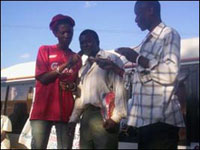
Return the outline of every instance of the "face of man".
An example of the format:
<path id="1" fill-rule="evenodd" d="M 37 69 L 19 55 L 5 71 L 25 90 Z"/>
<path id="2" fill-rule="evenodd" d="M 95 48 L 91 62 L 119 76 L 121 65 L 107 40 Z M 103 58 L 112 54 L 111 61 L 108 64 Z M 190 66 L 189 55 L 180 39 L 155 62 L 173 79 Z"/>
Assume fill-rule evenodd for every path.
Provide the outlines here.
<path id="1" fill-rule="evenodd" d="M 63 45 L 67 47 L 68 47 L 71 42 L 73 35 L 73 27 L 69 24 L 60 24 L 59 26 L 58 24 L 58 28 L 56 32 L 54 33 L 57 38 L 58 38 L 59 44 Z"/>
<path id="2" fill-rule="evenodd" d="M 143 31 L 150 28 L 150 21 L 151 13 L 150 9 L 147 5 L 147 3 L 139 2 L 138 4 L 137 2 L 134 9 L 135 13 L 136 16 L 135 21 L 140 29 Z"/>
<path id="3" fill-rule="evenodd" d="M 87 34 L 85 35 L 81 35 L 79 40 L 80 44 L 80 47 L 82 51 L 83 51 L 85 55 L 91 56 L 95 56 L 99 49 L 99 47 L 96 40 L 95 39 L 91 34 Z"/>

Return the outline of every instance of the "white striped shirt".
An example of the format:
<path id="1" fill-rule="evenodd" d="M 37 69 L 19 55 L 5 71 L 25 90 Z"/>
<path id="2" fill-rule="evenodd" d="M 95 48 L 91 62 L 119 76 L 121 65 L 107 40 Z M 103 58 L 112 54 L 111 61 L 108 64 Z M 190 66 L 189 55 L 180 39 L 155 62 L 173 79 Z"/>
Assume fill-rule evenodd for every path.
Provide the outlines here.
<path id="1" fill-rule="evenodd" d="M 115 121 L 115 122 L 119 122 L 122 118 L 127 116 L 127 112 L 126 93 L 124 87 L 124 83 L 122 77 L 116 74 L 112 71 L 108 71 L 100 68 L 96 63 L 90 64 L 88 60 L 86 62 L 79 71 L 79 75 L 81 79 L 79 86 L 81 90 L 81 94 L 80 98 L 76 99 L 74 108 L 69 122 L 77 122 L 80 116 L 88 104 L 90 104 L 97 107 L 102 107 L 103 95 L 104 95 L 112 90 L 115 94 L 115 107 L 112 114 L 111 119 Z M 109 52 L 102 50 L 100 50 L 97 55 L 102 58 L 108 58 L 120 67 L 122 68 L 123 64 L 123 62 L 115 55 Z"/>
<path id="2" fill-rule="evenodd" d="M 172 92 L 176 78 L 179 72 L 180 64 L 180 37 L 178 33 L 173 29 L 165 25 L 164 23 L 160 23 L 159 25 L 155 27 L 153 31 L 148 34 L 147 36 L 139 46 L 134 49 L 139 52 L 139 54 L 149 59 L 149 64 L 150 68 L 146 69 L 139 65 L 135 69 L 135 71 L 132 83 L 133 84 L 132 91 L 132 96 L 131 107 L 130 111 L 128 115 L 128 125 L 132 126 L 139 127 L 151 124 L 158 122 L 162 122 L 176 126 L 181 127 L 185 126 L 184 122 L 183 117 L 180 110 L 180 105 L 176 95 L 173 94 L 170 102 L 169 99 L 170 95 Z"/>

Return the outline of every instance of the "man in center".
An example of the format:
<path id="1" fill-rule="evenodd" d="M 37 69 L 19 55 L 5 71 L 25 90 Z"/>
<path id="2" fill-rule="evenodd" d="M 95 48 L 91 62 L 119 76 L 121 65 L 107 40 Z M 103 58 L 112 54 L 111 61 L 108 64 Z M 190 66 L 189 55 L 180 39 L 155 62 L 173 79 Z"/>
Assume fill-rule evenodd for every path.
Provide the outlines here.
<path id="1" fill-rule="evenodd" d="M 112 71 L 105 68 L 103 63 L 105 63 L 104 59 L 106 60 L 108 59 L 120 67 L 122 67 L 123 63 L 120 58 L 113 54 L 109 52 L 100 49 L 100 44 L 98 36 L 96 32 L 92 30 L 87 29 L 82 32 L 79 37 L 80 45 L 82 53 L 88 56 L 88 58 L 85 63 L 80 70 L 79 73 L 80 80 L 79 87 L 81 89 L 80 96 L 75 102 L 75 106 L 73 110 L 72 114 L 70 118 L 69 134 L 72 134 L 74 131 L 76 123 L 82 114 L 80 125 L 80 149 L 118 149 L 118 139 L 119 123 L 121 119 L 127 115 L 126 102 L 126 93 L 123 86 L 123 82 L 122 77 Z M 111 116 L 107 118 L 102 117 L 103 101 L 105 97 L 109 92 L 115 92 L 114 106 L 115 106 Z"/>

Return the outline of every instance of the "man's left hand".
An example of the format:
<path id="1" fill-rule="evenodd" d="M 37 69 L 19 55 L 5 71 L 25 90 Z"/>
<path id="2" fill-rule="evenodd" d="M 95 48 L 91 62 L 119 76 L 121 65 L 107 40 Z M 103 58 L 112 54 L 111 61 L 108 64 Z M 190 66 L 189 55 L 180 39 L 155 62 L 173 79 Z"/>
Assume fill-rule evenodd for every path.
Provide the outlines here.
<path id="1" fill-rule="evenodd" d="M 107 119 L 104 123 L 103 125 L 106 130 L 111 133 L 114 133 L 118 132 L 119 126 L 120 125 L 111 119 Z"/>

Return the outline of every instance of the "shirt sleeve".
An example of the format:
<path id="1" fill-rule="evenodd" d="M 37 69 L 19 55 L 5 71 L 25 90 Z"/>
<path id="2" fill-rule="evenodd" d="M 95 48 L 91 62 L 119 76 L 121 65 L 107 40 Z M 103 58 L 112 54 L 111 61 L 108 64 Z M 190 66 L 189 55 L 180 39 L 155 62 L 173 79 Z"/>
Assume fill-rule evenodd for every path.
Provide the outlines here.
<path id="1" fill-rule="evenodd" d="M 11 122 L 9 118 L 5 116 L 4 122 L 3 125 L 2 130 L 8 132 L 12 132 L 12 126 Z"/>
<path id="2" fill-rule="evenodd" d="M 83 103 L 82 102 L 80 98 L 77 98 L 75 101 L 75 103 L 73 111 L 71 116 L 70 117 L 69 123 L 70 122 L 78 122 L 78 120 L 79 120 L 82 113 L 84 109 Z"/>
<path id="3" fill-rule="evenodd" d="M 48 54 L 48 50 L 46 46 L 41 46 L 39 49 L 36 61 L 36 65 L 35 76 L 38 77 L 40 75 L 45 73 L 49 71 L 48 67 L 49 63 L 48 56 L 49 58 Z"/>
<path id="4" fill-rule="evenodd" d="M 83 104 L 80 98 L 77 98 L 75 101 L 75 103 L 73 111 L 71 116 L 70 117 L 69 123 L 70 122 L 78 122 L 79 119 L 81 114 L 82 114 L 83 110 L 84 109 Z M 74 71 L 77 75 L 78 77 L 78 72 L 80 69 L 82 65 L 82 62 L 81 57 L 80 57 L 76 65 L 74 65 L 72 69 L 73 69 L 73 73 Z M 80 85 L 77 87 L 80 88 Z"/>
<path id="5" fill-rule="evenodd" d="M 164 39 L 164 44 L 161 52 L 160 55 L 161 56 L 159 60 L 153 59 L 149 61 L 149 65 L 150 67 L 149 72 L 151 73 L 144 75 L 140 76 L 142 81 L 144 82 L 147 81 L 152 80 L 160 84 L 166 85 L 167 84 L 173 84 L 179 71 L 180 57 L 180 37 L 178 33 L 174 31 L 172 31 L 167 34 L 166 35 Z"/>
<path id="6" fill-rule="evenodd" d="M 111 115 L 111 119 L 118 123 L 119 123 L 121 119 L 127 116 L 127 98 L 126 100 L 127 96 L 126 91 L 124 87 L 124 82 L 122 77 L 121 77 L 117 74 L 113 72 L 109 72 L 108 77 L 109 75 L 109 80 L 107 81 L 110 81 L 113 87 L 113 91 L 115 94 L 115 105 L 112 116 Z M 115 63 L 120 67 L 124 66 L 123 65 L 123 63 L 120 59 L 116 59 L 118 60 L 113 63 Z"/>

